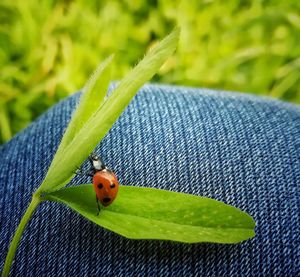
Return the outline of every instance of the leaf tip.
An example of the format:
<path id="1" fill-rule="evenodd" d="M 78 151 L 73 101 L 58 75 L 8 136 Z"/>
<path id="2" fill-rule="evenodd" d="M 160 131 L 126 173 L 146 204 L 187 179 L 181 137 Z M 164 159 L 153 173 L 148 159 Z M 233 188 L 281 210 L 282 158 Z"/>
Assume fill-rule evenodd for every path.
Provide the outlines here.
<path id="1" fill-rule="evenodd" d="M 179 40 L 180 34 L 180 27 L 176 26 L 178 27 L 175 27 L 169 35 L 165 37 L 164 41 L 169 44 L 175 45 L 174 46 L 174 52 L 176 48 Z"/>

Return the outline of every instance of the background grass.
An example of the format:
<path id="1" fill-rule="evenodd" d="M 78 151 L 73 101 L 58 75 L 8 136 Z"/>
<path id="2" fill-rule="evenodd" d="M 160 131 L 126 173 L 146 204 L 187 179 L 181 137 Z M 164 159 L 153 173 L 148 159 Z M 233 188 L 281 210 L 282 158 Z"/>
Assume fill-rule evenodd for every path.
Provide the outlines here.
<path id="1" fill-rule="evenodd" d="M 14 134 L 26 126 L 41 113 L 60 99 L 80 89 L 98 64 L 112 53 L 116 53 L 113 71 L 113 79 L 119 79 L 126 74 L 146 50 L 167 34 L 177 25 L 181 27 L 181 38 L 177 52 L 161 69 L 153 81 L 193 86 L 207 87 L 255 93 L 300 103 L 299 87 L 300 83 L 300 1 L 239 1 L 235 0 L 219 1 L 207 1 L 192 0 L 186 1 L 170 0 L 152 1 L 140 0 L 72 1 L 36 0 L 2 0 L 0 4 L 0 63 L 1 67 L 0 92 L 0 122 L 1 142 L 8 140 Z"/>

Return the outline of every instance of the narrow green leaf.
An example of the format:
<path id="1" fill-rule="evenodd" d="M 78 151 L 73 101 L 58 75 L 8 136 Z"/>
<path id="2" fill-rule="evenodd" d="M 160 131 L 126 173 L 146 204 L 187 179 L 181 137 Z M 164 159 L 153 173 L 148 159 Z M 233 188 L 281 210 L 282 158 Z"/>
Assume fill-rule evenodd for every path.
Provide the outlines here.
<path id="1" fill-rule="evenodd" d="M 63 159 L 60 163 L 56 163 L 49 171 L 47 177 L 47 182 L 43 184 L 42 192 L 50 192 L 56 190 L 62 187 L 76 169 L 87 157 L 106 134 L 130 102 L 137 92 L 140 87 L 152 77 L 171 54 L 175 51 L 179 37 L 179 29 L 175 29 L 170 35 L 165 38 L 149 52 L 139 64 L 123 79 L 105 102 L 99 108 L 96 113 L 91 116 L 71 142 L 66 148 L 63 154 Z"/>
<path id="2" fill-rule="evenodd" d="M 60 190 L 46 195 L 45 199 L 63 203 L 70 207 L 88 219 L 99 225 L 125 237 L 133 239 L 151 239 L 170 240 L 189 243 L 205 242 L 226 243 L 237 243 L 255 236 L 254 230 L 255 223 L 251 216 L 244 212 L 236 208 L 212 199 L 193 195 L 157 189 L 127 186 L 120 186 L 118 197 L 111 205 L 106 208 L 102 208 L 99 215 L 97 217 L 97 206 L 95 200 L 95 194 L 91 185 L 83 185 L 79 186 L 66 188 Z"/>
<path id="3" fill-rule="evenodd" d="M 41 189 L 45 186 L 51 182 L 51 177 L 49 180 L 49 175 L 52 171 L 55 166 L 61 166 L 60 160 L 62 163 L 65 156 L 65 149 L 79 131 L 88 120 L 97 110 L 103 104 L 108 88 L 110 80 L 111 66 L 110 66 L 113 58 L 113 54 L 101 63 L 100 64 L 91 76 L 83 89 L 81 97 L 78 105 L 65 132 L 61 142 L 51 164 L 46 177 L 43 182 L 40 188 Z M 65 179 L 63 184 L 66 184 L 73 175 L 70 171 L 69 178 Z"/>
<path id="4" fill-rule="evenodd" d="M 66 145 L 71 142 L 74 137 L 88 120 L 92 114 L 96 112 L 103 103 L 107 92 L 110 80 L 111 68 L 111 63 L 113 59 L 113 54 L 105 60 L 100 64 L 91 76 L 83 89 L 79 104 L 75 111 L 63 137 L 60 148 L 65 148 Z"/>

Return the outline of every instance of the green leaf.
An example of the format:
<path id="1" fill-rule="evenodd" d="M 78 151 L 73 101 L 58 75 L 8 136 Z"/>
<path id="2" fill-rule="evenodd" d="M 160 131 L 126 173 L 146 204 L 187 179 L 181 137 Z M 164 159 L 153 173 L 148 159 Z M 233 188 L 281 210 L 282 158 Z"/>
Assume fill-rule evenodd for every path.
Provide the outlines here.
<path id="1" fill-rule="evenodd" d="M 111 64 L 113 58 L 113 54 L 100 64 L 91 76 L 83 89 L 81 97 L 78 105 L 72 117 L 64 134 L 61 142 L 54 157 L 49 169 L 47 175 L 42 184 L 40 188 L 41 189 L 51 183 L 51 177 L 50 177 L 54 167 L 61 165 L 65 156 L 65 149 L 67 146 L 88 120 L 99 108 L 104 102 L 110 80 Z M 75 174 L 70 171 L 69 178 L 65 179 L 63 184 L 66 184 L 70 179 Z"/>
<path id="2" fill-rule="evenodd" d="M 102 208 L 99 215 L 97 217 L 97 207 L 95 199 L 95 194 L 91 185 L 82 185 L 80 186 L 65 188 L 55 192 L 45 195 L 46 200 L 57 201 L 65 204 L 85 217 L 95 223 L 103 227 L 130 239 L 151 239 L 170 240 L 189 243 L 205 242 L 226 243 L 237 243 L 255 236 L 254 230 L 255 223 L 251 216 L 244 212 L 236 208 L 212 199 L 193 195 L 157 189 L 127 186 L 120 186 L 118 196 L 114 202 L 106 208 Z"/>
<path id="3" fill-rule="evenodd" d="M 74 113 L 64 135 L 61 143 L 59 147 L 64 149 L 67 144 L 71 142 L 74 137 L 88 120 L 99 108 L 103 104 L 108 88 L 110 80 L 111 67 L 111 63 L 113 59 L 113 55 L 110 55 L 105 61 L 100 64 L 91 76 L 83 89 L 79 104 Z"/>
<path id="4" fill-rule="evenodd" d="M 69 180 L 76 168 L 83 163 L 83 162 L 106 134 L 130 102 L 137 92 L 140 87 L 152 77 L 171 54 L 175 51 L 179 37 L 179 29 L 175 29 L 172 33 L 162 40 L 159 44 L 154 47 L 149 52 L 144 58 L 118 85 L 108 98 L 89 119 L 80 130 L 66 148 L 63 154 L 63 158 L 60 162 L 53 165 L 48 172 L 47 179 L 44 183 L 41 188 L 43 192 L 50 192 L 58 189 L 64 186 L 67 180 Z"/>

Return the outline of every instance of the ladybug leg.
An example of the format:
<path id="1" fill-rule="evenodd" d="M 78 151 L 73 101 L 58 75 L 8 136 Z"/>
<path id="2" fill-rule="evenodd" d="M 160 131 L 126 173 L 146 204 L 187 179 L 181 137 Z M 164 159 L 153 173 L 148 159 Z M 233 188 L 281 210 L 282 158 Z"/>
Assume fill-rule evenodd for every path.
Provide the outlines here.
<path id="1" fill-rule="evenodd" d="M 87 176 L 92 177 L 94 176 L 94 172 L 92 170 L 90 171 L 83 171 L 81 168 L 77 167 L 77 169 L 74 173 L 77 175 L 83 175 Z"/>
<path id="2" fill-rule="evenodd" d="M 100 208 L 99 201 L 96 195 L 96 199 L 98 211 L 97 216 L 98 216 L 100 212 Z"/>

